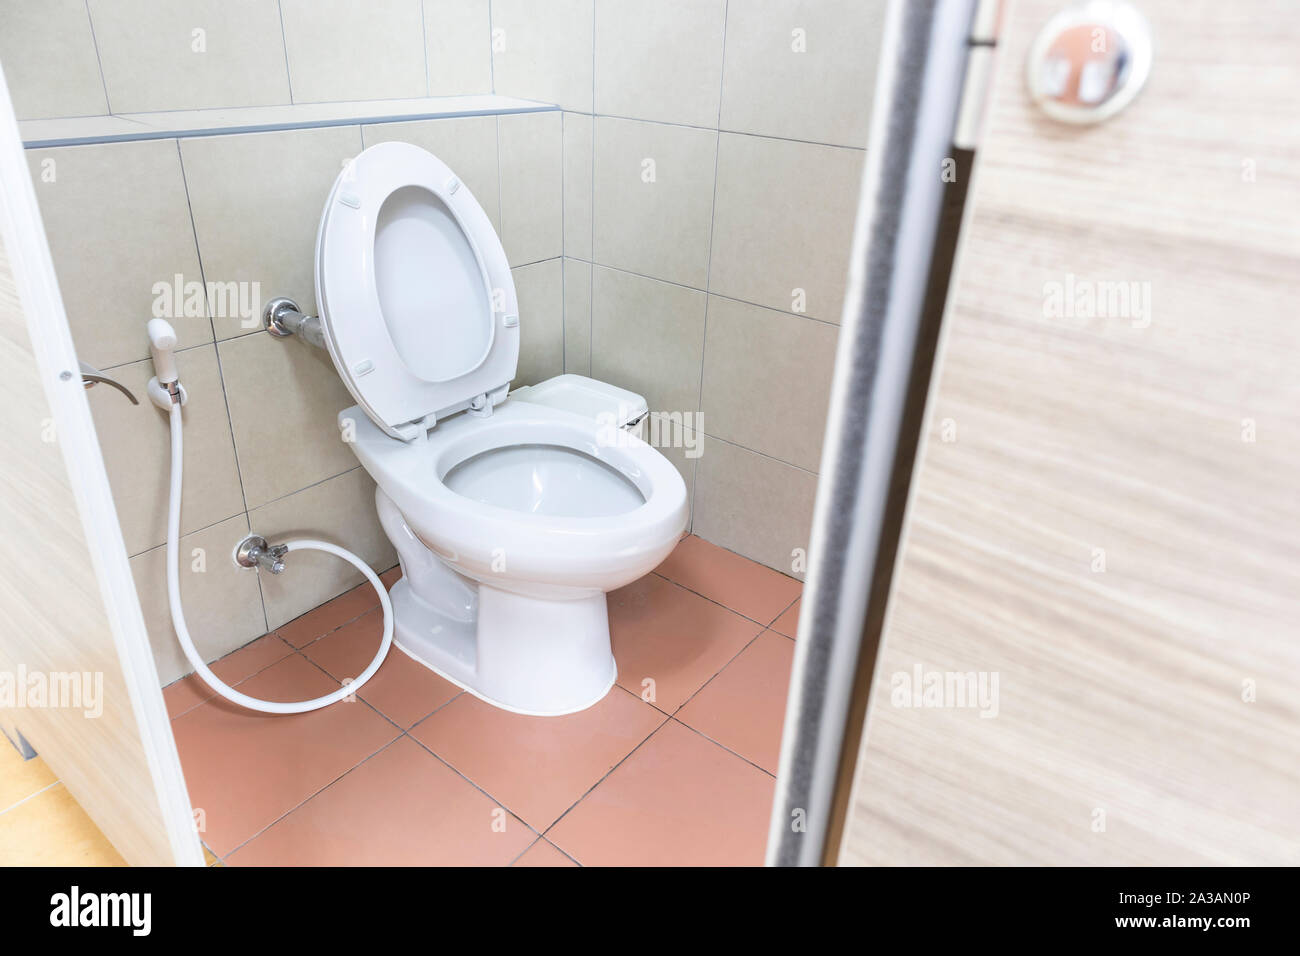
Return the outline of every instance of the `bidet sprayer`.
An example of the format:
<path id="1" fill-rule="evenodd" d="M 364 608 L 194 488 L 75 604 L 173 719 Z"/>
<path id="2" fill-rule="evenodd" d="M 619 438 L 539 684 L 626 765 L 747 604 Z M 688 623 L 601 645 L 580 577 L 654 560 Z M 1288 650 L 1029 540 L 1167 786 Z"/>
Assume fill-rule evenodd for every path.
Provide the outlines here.
<path id="1" fill-rule="evenodd" d="M 179 382 L 174 353 L 177 342 L 177 336 L 169 321 L 156 317 L 148 322 L 147 329 L 152 359 L 156 374 L 147 384 L 147 392 L 152 402 L 163 410 L 169 410 L 173 404 L 184 404 L 188 397 Z"/>

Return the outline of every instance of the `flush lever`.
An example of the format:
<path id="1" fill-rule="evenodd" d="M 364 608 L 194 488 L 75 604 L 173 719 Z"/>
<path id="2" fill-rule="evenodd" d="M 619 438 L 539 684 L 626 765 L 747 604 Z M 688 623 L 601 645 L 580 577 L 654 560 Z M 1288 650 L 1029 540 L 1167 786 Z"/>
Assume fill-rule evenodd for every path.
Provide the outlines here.
<path id="1" fill-rule="evenodd" d="M 99 383 L 110 385 L 121 392 L 135 405 L 139 404 L 138 400 L 129 389 L 119 382 L 85 362 L 79 362 L 83 386 L 88 389 Z"/>

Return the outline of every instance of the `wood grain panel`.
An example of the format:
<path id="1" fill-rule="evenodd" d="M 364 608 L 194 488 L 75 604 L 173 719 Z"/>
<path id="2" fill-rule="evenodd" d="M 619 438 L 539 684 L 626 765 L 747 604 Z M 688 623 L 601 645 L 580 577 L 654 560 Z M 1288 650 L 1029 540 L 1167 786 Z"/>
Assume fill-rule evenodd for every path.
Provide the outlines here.
<path id="1" fill-rule="evenodd" d="M 78 368 L 4 82 L 0 76 L 0 406 L 6 443 L 0 474 L 3 527 L 0 544 L 0 673 L 91 676 L 99 703 L 83 699 L 77 706 L 31 706 L 27 699 L 6 704 L 0 722 L 24 735 L 128 863 L 203 865 L 185 787 L 88 406 L 75 371 L 65 379 L 59 372 Z"/>
<path id="2" fill-rule="evenodd" d="M 1300 322 L 1300 130 L 1294 97 L 1300 86 L 1300 22 L 1288 2 L 1152 0 L 1138 3 L 1152 23 L 1156 53 L 1149 86 L 1125 112 L 1098 127 L 1075 129 L 1046 120 L 1028 101 L 1024 85 L 1025 54 L 1036 30 L 1063 5 L 1055 0 L 1020 0 L 1008 10 L 927 424 L 840 861 L 858 864 L 1225 864 L 1300 863 Z M 919 664 L 926 670 L 998 674 L 998 715 L 982 718 L 973 708 L 909 708 L 890 703 L 891 679 Z M 1132 282 L 1149 297 L 1150 312 L 1056 316 L 1049 295 L 1071 283 Z"/>

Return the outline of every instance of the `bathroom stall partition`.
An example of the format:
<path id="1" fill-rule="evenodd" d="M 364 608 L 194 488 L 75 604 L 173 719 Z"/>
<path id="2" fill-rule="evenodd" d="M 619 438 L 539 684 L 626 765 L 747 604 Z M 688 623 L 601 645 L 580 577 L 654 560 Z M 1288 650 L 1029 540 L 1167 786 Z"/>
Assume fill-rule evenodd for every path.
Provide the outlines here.
<path id="1" fill-rule="evenodd" d="M 5 619 L 0 630 L 0 726 L 12 740 L 27 740 L 128 862 L 140 865 L 203 865 L 203 858 L 143 619 L 7 88 L 0 74 L 0 404 L 3 408 L 6 452 L 0 465 L 0 489 L 7 521 L 0 539 L 0 603 Z"/>
<path id="2" fill-rule="evenodd" d="M 778 861 L 862 865 L 1293 865 L 1300 856 L 1300 548 L 1300 331 L 1293 317 L 1300 290 L 1300 138 L 1295 105 L 1300 27 L 1290 3 L 1252 0 L 1229 3 L 1139 2 L 1155 50 L 1149 80 L 1128 107 L 1092 125 L 1071 125 L 1050 117 L 1031 97 L 1025 74 L 1037 36 L 1067 4 L 1054 0 L 1005 2 L 1000 28 L 972 34 L 974 44 L 996 51 L 939 347 L 914 457 L 899 454 L 895 472 L 909 474 L 906 518 L 871 579 L 873 591 L 853 620 L 834 612 L 847 593 L 823 582 L 845 564 L 818 525 L 786 734 L 772 845 Z M 854 652 L 846 666 L 827 671 L 832 626 Z M 815 752 L 824 803 L 809 803 L 804 778 Z M 791 831 L 791 809 L 808 808 L 809 838 Z M 818 706 L 829 690 L 852 702 L 838 715 Z M 858 413 L 837 408 L 827 439 Z M 880 299 L 893 277 L 872 273 Z"/>

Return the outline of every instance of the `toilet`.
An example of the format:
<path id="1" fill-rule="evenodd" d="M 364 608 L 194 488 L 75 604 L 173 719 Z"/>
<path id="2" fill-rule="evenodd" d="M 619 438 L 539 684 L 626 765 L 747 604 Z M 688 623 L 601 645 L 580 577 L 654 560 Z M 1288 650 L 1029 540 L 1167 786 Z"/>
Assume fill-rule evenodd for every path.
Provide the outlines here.
<path id="1" fill-rule="evenodd" d="M 604 595 L 650 572 L 671 552 L 685 528 L 688 512 L 684 482 L 674 466 L 636 433 L 647 407 L 639 395 L 583 376 L 565 375 L 509 393 L 517 368 L 521 317 L 507 258 L 491 223 L 467 187 L 438 158 L 408 143 L 388 142 L 365 149 L 339 175 L 324 208 L 316 241 L 316 292 L 326 347 L 356 403 L 338 415 L 341 434 L 375 482 L 379 520 L 399 555 L 403 576 L 392 589 L 396 644 L 414 659 L 493 705 L 527 715 L 560 715 L 585 709 L 602 699 L 617 678 Z"/>

